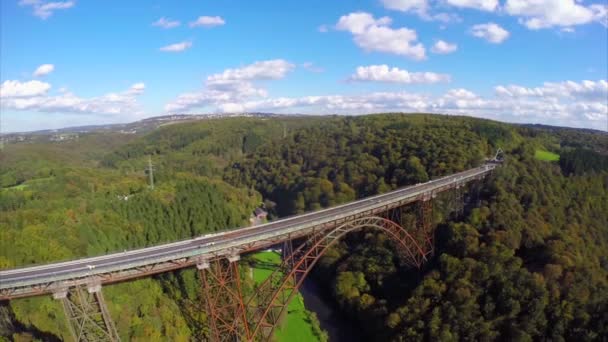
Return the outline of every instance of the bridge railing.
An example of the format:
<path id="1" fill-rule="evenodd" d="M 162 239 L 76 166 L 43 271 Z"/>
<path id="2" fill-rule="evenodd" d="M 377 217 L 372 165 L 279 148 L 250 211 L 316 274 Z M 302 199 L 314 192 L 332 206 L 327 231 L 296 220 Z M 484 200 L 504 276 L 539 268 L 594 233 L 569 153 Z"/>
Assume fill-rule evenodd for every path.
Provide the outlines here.
<path id="1" fill-rule="evenodd" d="M 212 234 L 208 237 L 200 237 L 136 250 L 65 262 L 10 270 L 0 272 L 0 290 L 5 289 L 38 285 L 91 277 L 116 272 L 124 272 L 145 266 L 185 259 L 184 265 L 191 265 L 195 259 L 215 258 L 237 253 L 261 241 L 272 241 L 284 236 L 296 237 L 305 235 L 316 227 L 366 212 L 372 212 L 415 201 L 425 194 L 442 191 L 447 188 L 463 183 L 487 174 L 495 168 L 495 164 L 487 163 L 480 167 L 420 184 L 333 207 L 287 218 L 252 227 L 228 230 Z M 235 234 L 239 235 L 209 244 L 209 240 Z M 96 264 L 91 270 L 83 267 L 88 264 Z M 60 267 L 69 269 L 57 272 L 51 271 Z M 31 275 L 18 277 L 24 273 L 32 273 Z M 302 222 L 302 218 L 312 218 Z M 167 252 L 160 252 L 165 249 L 171 249 Z M 335 210 L 339 213 L 329 214 Z"/>

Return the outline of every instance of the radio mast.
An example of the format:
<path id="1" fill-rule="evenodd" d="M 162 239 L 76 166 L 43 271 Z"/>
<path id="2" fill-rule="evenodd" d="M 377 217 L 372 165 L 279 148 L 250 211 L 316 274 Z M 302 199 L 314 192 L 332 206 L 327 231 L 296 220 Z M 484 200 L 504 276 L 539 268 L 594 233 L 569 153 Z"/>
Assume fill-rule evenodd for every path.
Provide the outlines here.
<path id="1" fill-rule="evenodd" d="M 154 189 L 154 181 L 153 170 L 153 166 L 151 158 L 151 155 L 149 155 L 148 158 L 148 167 L 147 169 L 149 177 L 149 185 L 152 190 Z"/>

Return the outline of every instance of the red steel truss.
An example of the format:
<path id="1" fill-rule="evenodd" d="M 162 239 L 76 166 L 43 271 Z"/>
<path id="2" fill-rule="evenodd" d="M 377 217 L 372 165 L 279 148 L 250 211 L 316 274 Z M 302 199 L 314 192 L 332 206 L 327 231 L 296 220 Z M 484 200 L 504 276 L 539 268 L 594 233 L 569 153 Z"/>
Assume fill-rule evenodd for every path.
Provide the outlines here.
<path id="1" fill-rule="evenodd" d="M 433 212 L 433 203 L 431 199 L 423 199 L 417 203 L 417 227 L 416 231 L 417 239 L 421 244 L 423 244 L 422 248 L 426 255 L 432 255 L 434 252 L 434 237 Z"/>
<path id="2" fill-rule="evenodd" d="M 275 329 L 280 322 L 289 303 L 309 273 L 322 255 L 334 244 L 347 234 L 365 228 L 377 229 L 385 233 L 394 244 L 400 260 L 408 267 L 420 268 L 433 252 L 432 200 L 421 200 L 417 208 L 418 217 L 416 227 L 413 231 L 409 231 L 391 219 L 374 215 L 364 217 L 354 218 L 343 223 L 314 231 L 295 250 L 289 240 L 283 243 L 283 257 L 281 263 L 264 282 L 257 286 L 249 297 L 244 299 L 235 262 L 221 260 L 199 265 L 205 292 L 211 339 L 215 341 L 241 341 L 270 340 Z M 401 210 L 384 215 L 400 220 Z"/>
<path id="3" fill-rule="evenodd" d="M 246 320 L 240 280 L 241 279 L 238 267 L 238 256 L 228 259 L 217 259 L 210 261 L 201 261 L 197 266 L 203 285 L 203 295 L 207 310 L 207 317 L 210 333 L 210 338 L 214 341 L 237 341 L 243 335 L 247 341 L 250 334 L 248 330 L 249 325 Z"/>

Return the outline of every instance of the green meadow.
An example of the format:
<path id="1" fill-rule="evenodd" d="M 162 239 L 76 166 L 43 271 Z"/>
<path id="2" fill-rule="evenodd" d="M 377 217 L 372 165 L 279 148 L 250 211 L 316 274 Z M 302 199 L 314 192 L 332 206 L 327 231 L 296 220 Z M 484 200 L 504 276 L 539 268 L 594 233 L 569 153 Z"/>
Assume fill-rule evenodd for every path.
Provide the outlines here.
<path id="1" fill-rule="evenodd" d="M 288 312 L 281 326 L 275 330 L 275 337 L 278 342 L 301 342 L 320 341 L 318 335 L 320 332 L 315 333 L 315 324 L 318 330 L 318 322 L 314 323 L 311 321 L 317 319 L 310 316 L 315 315 L 305 310 L 303 296 L 299 292 L 288 305 Z M 272 269 L 268 269 L 268 266 L 276 265 L 277 267 L 280 263 L 280 253 L 269 251 L 265 251 L 254 254 L 253 259 L 259 263 L 253 266 L 252 273 L 254 281 L 258 284 L 262 282 L 272 273 Z"/>
<path id="2" fill-rule="evenodd" d="M 537 149 L 535 152 L 535 158 L 539 160 L 546 161 L 559 161 L 560 156 L 557 154 L 548 151 L 540 150 Z"/>

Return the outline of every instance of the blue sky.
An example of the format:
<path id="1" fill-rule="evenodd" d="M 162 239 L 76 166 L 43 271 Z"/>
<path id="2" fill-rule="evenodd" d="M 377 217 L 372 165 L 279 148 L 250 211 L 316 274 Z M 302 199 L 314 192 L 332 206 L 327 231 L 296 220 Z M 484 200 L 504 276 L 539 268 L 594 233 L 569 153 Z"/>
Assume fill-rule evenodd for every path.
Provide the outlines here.
<path id="1" fill-rule="evenodd" d="M 356 114 L 391 111 L 463 114 L 511 122 L 529 122 L 608 130 L 608 6 L 605 1 L 543 0 L 406 0 L 340 1 L 85 1 L 1 0 L 0 84 L 2 133 L 89 124 L 125 122 L 168 113 L 264 112 L 326 114 Z"/>

